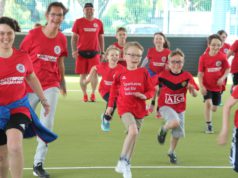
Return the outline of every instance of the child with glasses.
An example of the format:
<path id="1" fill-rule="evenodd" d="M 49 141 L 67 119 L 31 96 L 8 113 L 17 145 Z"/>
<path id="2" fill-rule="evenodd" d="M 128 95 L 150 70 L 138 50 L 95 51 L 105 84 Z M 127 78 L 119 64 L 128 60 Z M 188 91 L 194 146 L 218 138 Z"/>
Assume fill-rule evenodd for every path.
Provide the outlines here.
<path id="1" fill-rule="evenodd" d="M 152 97 L 154 93 L 154 87 L 150 78 L 149 74 L 145 68 L 138 68 L 138 66 L 141 61 L 143 51 L 143 47 L 137 42 L 127 42 L 124 48 L 124 58 L 127 63 L 127 68 L 125 71 L 116 73 L 114 79 L 110 92 L 110 96 L 106 112 L 107 116 L 112 114 L 114 102 L 117 101 L 118 114 L 120 115 L 122 121 L 126 128 L 127 132 L 123 145 L 119 160 L 117 165 L 115 169 L 117 173 L 122 173 L 124 178 L 131 178 L 132 176 L 130 168 L 130 162 L 132 154 L 134 150 L 135 144 L 144 118 L 147 113 L 146 110 L 146 100 Z"/>
<path id="2" fill-rule="evenodd" d="M 189 90 L 190 94 L 195 97 L 197 95 L 196 90 L 198 90 L 198 87 L 194 80 L 192 75 L 188 72 L 182 70 L 184 65 L 184 54 L 181 50 L 177 49 L 172 51 L 168 57 L 168 70 L 165 70 L 159 74 L 156 84 L 160 84 L 159 85 L 160 92 L 158 100 L 159 111 L 161 115 L 165 120 L 165 124 L 162 126 L 157 138 L 160 144 L 164 144 L 166 135 L 169 129 L 171 131 L 172 137 L 170 143 L 170 147 L 168 153 L 169 159 L 172 164 L 177 164 L 177 159 L 175 153 L 175 149 L 178 144 L 179 139 L 185 136 L 184 123 L 185 119 L 186 97 L 187 90 Z"/>
<path id="3" fill-rule="evenodd" d="M 226 78 L 229 73 L 230 69 L 226 56 L 226 55 L 219 51 L 222 45 L 222 41 L 218 35 L 217 34 L 213 34 L 208 37 L 208 41 L 209 53 L 204 53 L 201 57 L 200 55 L 198 70 L 198 77 L 199 83 L 201 90 L 201 94 L 203 95 L 205 107 L 205 120 L 206 124 L 205 133 L 210 134 L 214 133 L 213 129 L 212 120 L 212 112 L 214 112 L 217 110 L 217 106 L 220 104 L 222 91 L 224 82 Z"/>

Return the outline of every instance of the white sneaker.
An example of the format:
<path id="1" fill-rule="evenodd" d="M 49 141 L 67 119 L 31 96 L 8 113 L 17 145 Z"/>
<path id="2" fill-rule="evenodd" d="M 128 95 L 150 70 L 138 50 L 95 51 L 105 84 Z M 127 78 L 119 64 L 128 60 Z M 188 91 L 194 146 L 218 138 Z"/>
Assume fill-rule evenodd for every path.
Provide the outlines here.
<path id="1" fill-rule="evenodd" d="M 126 163 L 125 165 L 125 169 L 123 171 L 123 178 L 132 178 L 132 172 L 131 174 L 130 164 Z"/>
<path id="2" fill-rule="evenodd" d="M 119 160 L 116 167 L 115 166 L 115 171 L 118 173 L 123 173 L 123 169 L 125 169 L 125 165 L 124 162 L 125 161 Z"/>

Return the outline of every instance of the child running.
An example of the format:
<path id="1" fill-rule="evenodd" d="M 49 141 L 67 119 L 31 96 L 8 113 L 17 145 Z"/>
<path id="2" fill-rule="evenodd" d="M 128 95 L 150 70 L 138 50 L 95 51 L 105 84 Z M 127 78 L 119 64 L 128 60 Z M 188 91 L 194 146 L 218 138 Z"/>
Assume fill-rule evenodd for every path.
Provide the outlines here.
<path id="1" fill-rule="evenodd" d="M 238 85 L 237 85 L 233 87 L 233 91 L 231 95 L 225 104 L 223 108 L 223 115 L 222 126 L 218 139 L 218 143 L 222 145 L 226 144 L 228 139 L 229 124 L 229 120 L 230 114 L 232 107 L 236 105 L 238 101 Z M 230 161 L 232 165 L 234 172 L 235 170 L 238 174 L 238 141 L 237 143 L 238 137 L 238 110 L 235 111 L 234 122 L 234 126 L 232 139 L 230 155 Z"/>
<path id="2" fill-rule="evenodd" d="M 120 117 L 126 128 L 127 132 L 123 145 L 119 160 L 115 169 L 115 172 L 122 173 L 124 178 L 132 178 L 130 167 L 130 162 L 131 158 L 135 145 L 136 140 L 138 136 L 144 117 L 147 113 L 146 108 L 146 100 L 152 97 L 154 92 L 154 88 L 151 80 L 149 74 L 146 69 L 142 68 L 138 68 L 139 63 L 141 62 L 142 54 L 144 50 L 142 46 L 137 42 L 127 42 L 124 48 L 124 58 L 127 63 L 127 69 L 124 71 L 116 73 L 110 92 L 110 96 L 107 109 L 105 114 L 111 115 L 116 97 L 117 99 L 117 106 Z"/>
<path id="3" fill-rule="evenodd" d="M 101 63 L 93 67 L 92 68 L 88 76 L 84 82 L 85 84 L 86 85 L 91 82 L 93 76 L 97 75 L 97 74 L 102 76 L 102 78 L 99 87 L 99 92 L 102 97 L 107 103 L 106 109 L 108 105 L 109 94 L 110 96 L 110 90 L 113 80 L 113 78 L 116 72 L 124 71 L 124 67 L 122 65 L 118 64 L 120 53 L 120 49 L 112 45 L 108 47 L 106 51 L 105 58 L 108 62 Z M 116 103 L 114 103 L 113 108 L 113 110 L 110 116 L 108 115 L 102 114 L 101 121 L 101 129 L 104 131 L 110 131 L 110 121 L 114 112 L 116 108 Z"/>
<path id="4" fill-rule="evenodd" d="M 126 67 L 126 62 L 123 57 L 124 57 L 123 53 L 123 49 L 126 43 L 127 36 L 127 32 L 125 28 L 123 27 L 119 27 L 116 32 L 116 36 L 117 42 L 113 43 L 113 45 L 120 49 L 120 58 L 118 62 L 120 64 Z"/>
<path id="5" fill-rule="evenodd" d="M 168 66 L 169 70 L 165 70 L 161 72 L 158 78 L 158 82 L 160 87 L 160 93 L 158 101 L 159 109 L 160 114 L 164 119 L 166 123 L 162 127 L 159 133 L 158 137 L 158 141 L 160 144 L 164 144 L 166 135 L 169 129 L 171 130 L 172 138 L 171 136 L 170 147 L 168 153 L 169 159 L 172 164 L 177 164 L 177 159 L 175 153 L 175 149 L 177 145 L 180 138 L 185 136 L 185 130 L 184 125 L 185 119 L 186 97 L 187 90 L 189 90 L 190 94 L 195 97 L 197 96 L 196 90 L 198 90 L 198 87 L 194 80 L 192 76 L 189 72 L 183 71 L 184 59 L 185 58 L 184 54 L 180 49 L 176 49 L 170 53 L 168 61 Z"/>
<path id="6" fill-rule="evenodd" d="M 155 47 L 149 48 L 148 51 L 146 58 L 143 61 L 141 66 L 146 68 L 148 71 L 151 77 L 155 76 L 155 75 L 160 73 L 166 68 L 168 57 L 171 51 L 169 49 L 169 43 L 167 39 L 163 33 L 161 32 L 157 32 L 159 33 L 155 33 L 154 36 L 153 42 Z M 152 113 L 153 111 L 154 110 L 156 97 L 158 93 L 158 89 L 155 93 L 150 105 L 148 108 L 149 113 Z M 157 113 L 157 117 L 159 118 L 160 116 L 158 112 Z"/>
<path id="7" fill-rule="evenodd" d="M 221 99 L 221 94 L 224 82 L 226 78 L 229 73 L 230 69 L 226 56 L 221 52 L 219 51 L 222 45 L 222 41 L 218 35 L 214 34 L 208 37 L 208 45 L 209 49 L 210 49 L 208 53 L 204 53 L 201 57 L 200 55 L 198 70 L 198 77 L 199 83 L 204 100 L 205 106 L 205 113 L 204 111 L 206 126 L 205 133 L 210 134 L 214 133 L 212 123 L 212 110 L 214 113 L 217 109 L 217 107 L 220 103 Z"/>

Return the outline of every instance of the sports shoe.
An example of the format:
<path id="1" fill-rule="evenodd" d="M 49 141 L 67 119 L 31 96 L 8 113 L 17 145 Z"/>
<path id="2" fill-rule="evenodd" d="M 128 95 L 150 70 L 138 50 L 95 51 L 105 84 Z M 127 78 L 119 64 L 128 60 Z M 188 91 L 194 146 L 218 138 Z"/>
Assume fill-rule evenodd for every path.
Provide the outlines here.
<path id="1" fill-rule="evenodd" d="M 104 116 L 102 113 L 101 118 L 101 130 L 106 132 L 110 131 L 110 122 L 104 119 L 103 115 Z"/>
<path id="2" fill-rule="evenodd" d="M 207 125 L 205 132 L 207 134 L 213 134 L 214 133 L 212 125 L 208 124 L 210 125 Z"/>
<path id="3" fill-rule="evenodd" d="M 83 101 L 86 102 L 88 102 L 88 95 L 86 93 L 83 97 Z"/>
<path id="4" fill-rule="evenodd" d="M 95 94 L 91 94 L 90 99 L 91 102 L 95 102 L 96 100 Z"/>
<path id="5" fill-rule="evenodd" d="M 169 159 L 170 157 L 170 163 L 173 164 L 177 164 L 177 159 L 175 154 L 174 153 L 169 153 L 171 154 L 168 154 Z"/>
<path id="6" fill-rule="evenodd" d="M 158 119 L 162 119 L 162 117 L 159 111 L 157 111 L 156 114 L 156 118 Z"/>
<path id="7" fill-rule="evenodd" d="M 43 169 L 43 165 L 40 161 L 37 165 L 38 166 L 33 166 L 33 175 L 36 176 L 40 177 L 41 178 L 50 178 L 50 174 L 49 176 L 48 172 L 47 172 Z"/>
<path id="8" fill-rule="evenodd" d="M 123 160 L 119 160 L 116 167 L 115 166 L 115 170 L 118 174 L 119 173 L 123 174 L 123 178 L 132 178 L 132 174 L 130 168 L 130 164 L 126 162 L 128 161 Z"/>
<path id="9" fill-rule="evenodd" d="M 157 137 L 158 141 L 160 144 L 164 144 L 167 132 L 165 131 L 164 130 L 162 126 L 160 132 Z"/>
<path id="10" fill-rule="evenodd" d="M 151 113 L 154 111 L 154 107 L 155 107 L 152 103 L 148 108 L 148 112 Z"/>

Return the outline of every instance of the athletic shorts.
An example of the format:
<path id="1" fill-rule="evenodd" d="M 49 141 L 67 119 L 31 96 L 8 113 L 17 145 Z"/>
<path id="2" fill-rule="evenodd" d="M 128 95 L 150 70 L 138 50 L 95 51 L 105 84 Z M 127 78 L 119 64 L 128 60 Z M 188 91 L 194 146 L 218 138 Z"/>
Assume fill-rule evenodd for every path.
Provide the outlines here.
<path id="1" fill-rule="evenodd" d="M 128 130 L 128 129 L 131 124 L 136 124 L 138 129 L 138 131 L 140 131 L 143 121 L 143 119 L 136 119 L 133 114 L 132 114 L 128 112 L 123 114 L 122 113 L 121 119 L 126 129 L 127 132 Z"/>
<path id="2" fill-rule="evenodd" d="M 233 85 L 237 85 L 238 83 L 238 73 L 233 73 L 232 77 L 233 83 Z"/>
<path id="3" fill-rule="evenodd" d="M 208 99 L 211 99 L 212 100 L 212 104 L 215 106 L 218 106 L 220 104 L 221 100 L 221 92 L 215 92 L 207 90 L 207 94 L 203 96 L 204 100 L 204 101 Z"/>
<path id="4" fill-rule="evenodd" d="M 230 162 L 233 167 L 234 171 L 236 171 L 238 174 L 238 128 L 234 128 L 233 133 L 231 146 L 230 157 Z"/>
<path id="5" fill-rule="evenodd" d="M 77 61 L 76 59 L 75 73 L 78 74 L 89 74 L 90 71 L 92 67 L 99 64 L 100 60 L 100 56 L 99 54 L 94 57 L 89 59 L 85 58 L 81 57 L 83 56 L 78 56 Z"/>
<path id="6" fill-rule="evenodd" d="M 6 131 L 7 130 L 10 129 L 14 128 L 20 130 L 22 133 L 23 134 L 25 130 L 25 129 L 31 121 L 25 114 L 21 113 L 17 113 L 12 115 L 11 114 L 9 122 L 7 123 L 6 128 L 7 129 L 5 130 L 1 130 L 0 128 L 0 145 L 4 145 L 8 142 L 7 141 Z"/>
<path id="7" fill-rule="evenodd" d="M 178 122 L 179 120 L 179 126 L 176 128 L 172 129 L 171 133 L 174 138 L 180 138 L 185 136 L 185 132 L 184 125 L 185 127 L 185 122 L 184 113 L 186 112 L 177 113 L 175 110 L 168 106 L 163 106 L 159 108 L 159 111 L 162 117 L 163 117 L 166 122 L 176 119 Z"/>

